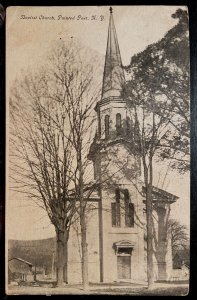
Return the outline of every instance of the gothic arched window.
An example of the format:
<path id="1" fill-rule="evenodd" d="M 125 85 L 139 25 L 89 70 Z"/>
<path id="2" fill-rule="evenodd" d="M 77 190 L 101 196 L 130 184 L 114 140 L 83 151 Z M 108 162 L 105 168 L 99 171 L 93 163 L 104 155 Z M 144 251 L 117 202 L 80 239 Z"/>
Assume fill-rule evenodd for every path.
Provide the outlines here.
<path id="1" fill-rule="evenodd" d="M 121 133 L 121 115 L 122 114 L 118 113 L 116 115 L 116 129 L 117 135 L 120 135 Z"/>
<path id="2" fill-rule="evenodd" d="M 118 188 L 116 188 L 115 193 L 115 202 L 112 202 L 111 204 L 112 220 L 112 226 L 115 227 L 120 227 L 120 189 Z"/>
<path id="3" fill-rule="evenodd" d="M 118 188 L 117 187 L 115 191 L 116 203 L 120 203 L 120 189 Z"/>
<path id="4" fill-rule="evenodd" d="M 129 192 L 126 188 L 124 191 L 125 210 L 125 226 L 128 227 L 134 227 L 134 205 L 131 201 L 130 197 Z"/>
<path id="5" fill-rule="evenodd" d="M 105 138 L 107 139 L 109 136 L 109 115 L 106 115 L 105 118 Z"/>

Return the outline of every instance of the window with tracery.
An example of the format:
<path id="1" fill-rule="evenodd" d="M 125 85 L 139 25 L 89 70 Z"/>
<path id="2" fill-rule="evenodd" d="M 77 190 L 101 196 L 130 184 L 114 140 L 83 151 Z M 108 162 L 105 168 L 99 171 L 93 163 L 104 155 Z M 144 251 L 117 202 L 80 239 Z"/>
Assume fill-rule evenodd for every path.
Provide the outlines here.
<path id="1" fill-rule="evenodd" d="M 134 227 L 134 217 L 135 213 L 134 209 L 134 205 L 131 201 L 131 197 L 130 197 L 128 189 L 120 190 L 118 187 L 115 191 L 115 202 L 111 203 L 112 226 L 113 227 L 120 227 L 121 225 L 121 223 L 126 225 L 124 226 L 126 227 Z M 121 199 L 121 194 L 122 192 L 124 196 L 125 197 Z M 122 217 L 122 221 L 121 219 Z"/>

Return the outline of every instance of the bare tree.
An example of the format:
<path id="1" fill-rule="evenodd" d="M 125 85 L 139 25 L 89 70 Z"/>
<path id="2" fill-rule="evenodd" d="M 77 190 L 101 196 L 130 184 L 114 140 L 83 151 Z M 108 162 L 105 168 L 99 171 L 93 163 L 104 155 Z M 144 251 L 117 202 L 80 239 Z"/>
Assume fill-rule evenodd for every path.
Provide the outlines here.
<path id="1" fill-rule="evenodd" d="M 92 84 L 93 74 L 93 69 L 90 64 L 81 60 L 79 52 L 83 52 L 76 43 L 70 42 L 66 47 L 64 42 L 54 48 L 43 68 L 33 75 L 28 75 L 20 81 L 16 81 L 12 90 L 10 98 L 10 137 L 11 179 L 14 185 L 13 189 L 22 193 L 27 193 L 29 197 L 35 201 L 37 205 L 45 209 L 55 229 L 57 238 L 57 284 L 61 285 L 67 281 L 67 263 L 68 251 L 67 247 L 70 227 L 76 219 L 80 218 L 82 238 L 82 276 L 85 288 L 88 282 L 87 264 L 88 262 L 87 251 L 85 215 L 86 201 L 84 196 L 85 182 L 85 172 L 88 168 L 87 152 L 91 137 L 90 126 L 95 118 L 90 114 L 96 95 L 97 88 Z M 88 139 L 84 136 L 88 131 Z"/>
<path id="2" fill-rule="evenodd" d="M 72 181 L 72 173 L 73 175 L 72 164 L 73 156 L 71 152 L 71 143 L 65 138 L 64 131 L 66 126 L 63 111 L 57 106 L 57 102 L 53 102 L 48 99 L 47 86 L 48 81 L 45 73 L 40 82 L 35 78 L 26 78 L 22 86 L 17 85 L 14 96 L 12 93 L 12 103 L 16 101 L 20 101 L 21 94 L 25 95 L 31 103 L 29 108 L 30 112 L 24 111 L 19 103 L 18 110 L 14 109 L 10 111 L 13 124 L 12 133 L 10 140 L 13 151 L 11 158 L 12 178 L 14 181 L 14 189 L 22 193 L 27 193 L 29 198 L 33 199 L 38 205 L 46 210 L 51 222 L 55 227 L 57 239 L 57 267 L 58 285 L 62 285 L 63 281 L 67 281 L 67 243 L 69 236 L 69 230 L 75 211 L 75 202 L 69 200 L 69 188 Z M 41 90 L 43 94 L 40 94 Z"/>
<path id="3" fill-rule="evenodd" d="M 75 72 L 75 66 L 74 62 L 70 61 L 72 67 L 69 74 L 63 79 L 64 81 L 66 100 L 66 108 L 68 119 L 68 124 L 71 134 L 68 138 L 72 141 L 72 145 L 76 164 L 75 169 L 74 185 L 73 190 L 76 200 L 79 204 L 79 208 L 78 211 L 80 220 L 81 236 L 82 269 L 83 286 L 84 290 L 88 289 L 88 257 L 87 232 L 87 203 L 92 193 L 96 189 L 97 183 L 90 185 L 88 173 L 91 172 L 90 160 L 88 158 L 89 149 L 93 138 L 94 130 L 92 126 L 95 120 L 95 116 L 93 112 L 93 105 L 95 105 L 98 98 L 98 85 L 95 80 L 93 80 L 95 72 L 93 65 L 89 64 L 84 64 L 85 57 L 83 55 L 78 57 L 76 62 L 80 72 Z"/>
<path id="4" fill-rule="evenodd" d="M 188 249 L 189 247 L 189 243 L 188 230 L 186 226 L 182 224 L 178 221 L 173 219 L 170 219 L 168 223 L 168 231 L 169 229 L 171 236 L 171 240 L 173 256 L 175 254 L 177 250 L 182 249 Z"/>

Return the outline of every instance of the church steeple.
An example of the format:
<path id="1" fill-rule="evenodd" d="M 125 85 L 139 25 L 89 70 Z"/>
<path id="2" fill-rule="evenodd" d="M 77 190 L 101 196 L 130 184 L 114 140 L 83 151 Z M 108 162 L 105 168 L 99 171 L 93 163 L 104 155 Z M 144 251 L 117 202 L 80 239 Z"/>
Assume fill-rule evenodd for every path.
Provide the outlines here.
<path id="1" fill-rule="evenodd" d="M 118 42 L 115 26 L 114 24 L 112 8 L 110 6 L 110 16 L 108 34 L 107 47 L 105 61 L 104 74 L 103 78 L 102 99 L 109 97 L 120 96 L 120 92 L 122 89 L 122 84 L 123 86 L 125 80 L 124 73 L 122 66 L 122 62 Z"/>
<path id="2" fill-rule="evenodd" d="M 104 140 L 107 142 L 114 140 L 118 138 L 123 138 L 127 129 L 127 127 L 130 128 L 130 122 L 127 110 L 127 104 L 125 100 L 122 96 L 122 92 L 125 81 L 124 71 L 122 66 L 122 62 L 118 42 L 115 26 L 114 24 L 112 8 L 110 6 L 110 13 L 108 34 L 106 55 L 105 59 L 105 63 L 103 77 L 103 82 L 101 100 L 97 102 L 95 109 L 97 113 L 98 121 L 98 134 L 97 139 Z"/>

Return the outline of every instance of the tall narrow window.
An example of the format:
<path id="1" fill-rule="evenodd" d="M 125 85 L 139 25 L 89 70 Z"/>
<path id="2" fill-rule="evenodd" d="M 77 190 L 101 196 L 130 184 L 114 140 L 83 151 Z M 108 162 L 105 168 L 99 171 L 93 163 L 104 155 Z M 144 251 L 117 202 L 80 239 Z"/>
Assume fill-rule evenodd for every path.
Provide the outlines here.
<path id="1" fill-rule="evenodd" d="M 128 212 L 129 218 L 128 217 L 129 220 L 128 227 L 134 227 L 134 204 L 133 203 L 129 203 L 129 208 Z"/>
<path id="2" fill-rule="evenodd" d="M 100 113 L 100 109 L 98 112 L 97 118 L 98 116 L 98 135 L 100 139 L 101 136 L 101 124 Z"/>
<path id="3" fill-rule="evenodd" d="M 112 226 L 115 227 L 120 227 L 120 191 L 118 187 L 115 191 L 115 198 L 116 202 L 112 203 L 111 204 L 112 220 Z"/>
<path id="4" fill-rule="evenodd" d="M 111 203 L 112 215 L 112 227 L 120 227 L 120 203 L 113 202 L 115 203 Z"/>
<path id="5" fill-rule="evenodd" d="M 116 115 L 116 131 L 117 135 L 121 135 L 121 115 L 122 114 L 118 113 Z"/>
<path id="6" fill-rule="evenodd" d="M 120 189 L 118 188 L 116 188 L 115 193 L 116 199 L 116 203 L 120 203 Z"/>
<path id="7" fill-rule="evenodd" d="M 129 193 L 128 189 L 125 189 L 124 192 L 124 196 L 125 202 L 128 202 L 129 204 L 130 196 L 129 198 Z"/>
<path id="8" fill-rule="evenodd" d="M 130 131 L 130 119 L 128 116 L 126 119 L 126 132 L 127 138 L 129 136 L 131 132 Z"/>
<path id="9" fill-rule="evenodd" d="M 94 164 L 94 179 L 97 179 L 99 175 L 99 172 L 100 166 L 98 162 L 98 159 Z"/>
<path id="10" fill-rule="evenodd" d="M 124 192 L 125 209 L 125 226 L 128 227 L 134 227 L 134 204 L 130 202 L 130 198 L 129 193 L 127 189 L 125 189 Z"/>
<path id="11" fill-rule="evenodd" d="M 129 224 L 130 224 L 129 217 L 129 201 L 130 203 L 129 198 L 129 193 L 127 189 L 124 190 L 124 194 L 125 210 L 125 225 L 126 227 L 130 227 Z"/>
<path id="12" fill-rule="evenodd" d="M 109 138 L 109 115 L 106 115 L 105 118 L 105 137 L 106 139 Z"/>

